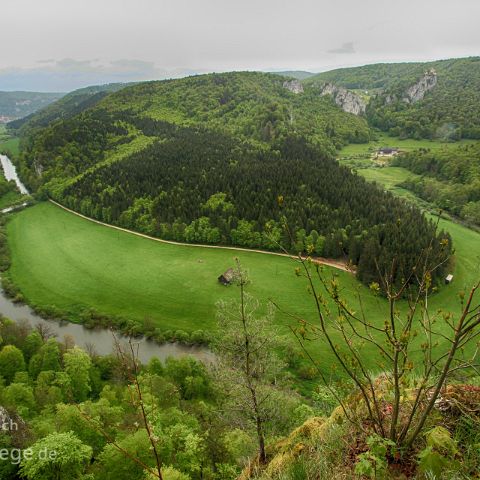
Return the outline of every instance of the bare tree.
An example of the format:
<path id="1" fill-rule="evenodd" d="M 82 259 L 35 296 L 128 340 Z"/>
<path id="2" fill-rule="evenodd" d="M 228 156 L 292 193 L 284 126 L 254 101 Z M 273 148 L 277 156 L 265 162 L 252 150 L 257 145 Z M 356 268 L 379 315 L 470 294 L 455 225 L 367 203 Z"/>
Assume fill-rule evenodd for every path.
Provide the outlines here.
<path id="1" fill-rule="evenodd" d="M 477 348 L 473 343 L 480 334 L 480 305 L 476 296 L 480 284 L 473 285 L 468 295 L 461 297 L 460 311 L 456 315 L 449 312 L 431 312 L 428 307 L 428 301 L 432 288 L 432 274 L 437 265 L 431 266 L 428 249 L 399 287 L 395 287 L 393 279 L 395 267 L 393 262 L 390 272 L 381 275 L 382 285 L 372 284 L 370 289 L 379 294 L 382 290 L 386 297 L 386 302 L 379 301 L 379 308 L 385 307 L 385 321 L 382 325 L 373 321 L 363 307 L 361 295 L 357 296 L 356 309 L 343 296 L 338 277 L 327 278 L 323 268 L 308 257 L 298 256 L 299 267 L 296 274 L 305 277 L 315 305 L 316 320 L 310 321 L 295 317 L 300 324 L 292 330 L 310 359 L 321 373 L 325 370 L 308 352 L 306 346 L 309 341 L 323 340 L 336 359 L 337 363 L 354 384 L 365 407 L 369 426 L 378 435 L 395 443 L 398 453 L 407 452 L 418 438 L 429 416 L 449 381 L 461 370 L 477 371 Z M 355 409 L 342 404 L 346 415 L 358 425 L 364 428 L 360 418 L 355 418 Z M 372 355 L 365 355 L 366 347 L 376 356 L 372 366 Z"/>
<path id="2" fill-rule="evenodd" d="M 273 308 L 269 306 L 265 316 L 258 315 L 259 303 L 244 291 L 249 279 L 236 258 L 234 282 L 239 288 L 239 301 L 218 302 L 218 317 L 219 331 L 213 348 L 218 356 L 218 362 L 216 366 L 217 376 L 223 386 L 230 409 L 254 425 L 258 442 L 258 454 L 260 463 L 266 462 L 265 442 L 267 422 L 272 419 L 278 406 L 271 401 L 274 395 L 276 378 L 282 367 L 274 352 L 276 337 L 272 330 Z"/>
<path id="3" fill-rule="evenodd" d="M 142 422 L 145 428 L 152 450 L 156 468 L 152 468 L 137 457 L 124 448 L 102 428 L 98 426 L 98 423 L 85 412 L 79 405 L 75 404 L 79 412 L 86 421 L 105 438 L 105 440 L 115 448 L 123 455 L 139 465 L 154 478 L 163 480 L 162 465 L 158 445 L 158 439 L 154 432 L 154 427 L 151 422 L 148 414 L 140 381 L 140 366 L 138 358 L 138 344 L 135 346 L 130 338 L 127 345 L 122 345 L 113 332 L 115 350 L 120 361 L 125 379 L 128 380 L 133 387 L 130 391 L 132 404 L 138 411 Z"/>
<path id="4" fill-rule="evenodd" d="M 35 330 L 39 333 L 41 337 L 44 342 L 51 338 L 55 338 L 57 336 L 52 327 L 46 323 L 44 322 L 40 322 L 35 325 Z"/>

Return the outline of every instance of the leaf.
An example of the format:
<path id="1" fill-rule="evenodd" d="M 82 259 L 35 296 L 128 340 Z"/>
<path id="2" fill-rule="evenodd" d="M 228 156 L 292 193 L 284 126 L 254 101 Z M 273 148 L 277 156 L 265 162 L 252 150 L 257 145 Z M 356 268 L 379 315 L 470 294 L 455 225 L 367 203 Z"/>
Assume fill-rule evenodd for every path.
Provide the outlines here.
<path id="1" fill-rule="evenodd" d="M 451 438 L 450 432 L 445 428 L 441 426 L 438 426 L 427 432 L 425 436 L 426 436 L 427 445 L 438 451 L 447 455 L 455 456 L 459 453 L 457 447 L 455 440 Z"/>

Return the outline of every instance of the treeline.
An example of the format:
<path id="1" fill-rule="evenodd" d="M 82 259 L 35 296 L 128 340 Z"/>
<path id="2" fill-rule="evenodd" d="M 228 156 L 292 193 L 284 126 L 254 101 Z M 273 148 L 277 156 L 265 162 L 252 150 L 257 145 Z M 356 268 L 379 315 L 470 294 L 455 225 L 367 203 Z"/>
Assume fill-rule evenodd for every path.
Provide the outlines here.
<path id="1" fill-rule="evenodd" d="M 418 178 L 412 178 L 403 182 L 402 186 L 415 192 L 418 196 L 451 213 L 471 223 L 480 225 L 480 143 L 447 148 L 433 151 L 425 149 L 416 150 L 407 154 L 397 156 L 392 164 L 406 168 L 412 172 L 422 176 Z"/>
<path id="2" fill-rule="evenodd" d="M 116 91 L 128 85 L 126 84 L 117 83 L 103 85 L 86 87 L 71 92 L 63 96 L 59 99 L 40 109 L 36 108 L 35 111 L 22 118 L 9 122 L 8 127 L 18 131 L 21 136 L 25 137 L 57 120 L 70 118 L 97 104 L 103 98 L 108 94 Z M 59 94 L 49 94 L 58 98 Z"/>
<path id="3" fill-rule="evenodd" d="M 370 137 L 370 131 L 365 119 L 345 112 L 338 108 L 330 98 L 320 96 L 314 88 L 306 88 L 303 94 L 293 94 L 282 86 L 287 77 L 256 72 L 234 72 L 229 73 L 203 75 L 159 82 L 145 82 L 125 89 L 109 97 L 102 105 L 118 114 L 128 109 L 134 116 L 162 120 L 182 126 L 201 125 L 226 132 L 249 141 L 268 143 L 282 138 L 293 133 L 304 135 L 311 141 L 330 151 L 349 142 L 366 142 Z"/>
<path id="4" fill-rule="evenodd" d="M 0 447 L 2 454 L 0 465 L 0 478 L 7 480 L 21 477 L 30 480 L 45 479 L 146 480 L 148 469 L 155 468 L 155 460 L 140 408 L 140 402 L 147 412 L 150 430 L 155 433 L 158 451 L 163 465 L 162 472 L 166 480 L 234 480 L 255 452 L 255 428 L 245 414 L 237 415 L 228 407 L 230 400 L 222 389 L 213 370 L 189 357 L 178 359 L 169 358 L 163 362 L 154 357 L 146 366 L 139 365 L 135 375 L 127 346 L 122 355 L 99 356 L 92 350 L 88 353 L 74 345 L 73 339 L 67 337 L 61 341 L 54 338 L 47 328 L 32 328 L 26 323 L 16 324 L 2 317 L 0 321 L 0 411 L 2 426 L 0 433 Z M 270 401 L 283 405 L 277 415 L 264 423 L 266 437 L 269 441 L 287 433 L 315 412 L 290 386 L 288 375 L 284 369 L 276 379 L 276 386 Z M 39 456 L 37 452 L 46 450 L 49 455 Z M 30 456 L 22 454 L 29 449 L 33 452 Z"/>
<path id="5" fill-rule="evenodd" d="M 103 109 L 98 109 L 91 113 L 83 113 L 73 118 L 55 121 L 50 125 L 35 134 L 21 138 L 21 153 L 19 161 L 20 173 L 26 185 L 32 190 L 37 191 L 42 185 L 52 182 L 61 182 L 67 179 L 78 175 L 105 158 L 107 151 L 132 140 L 126 125 L 116 121 L 110 113 Z"/>
<path id="6" fill-rule="evenodd" d="M 93 165 L 114 156 L 120 144 L 127 144 L 140 135 L 157 135 L 142 131 L 148 121 L 160 121 L 179 126 L 199 126 L 229 134 L 257 146 L 268 146 L 293 134 L 302 135 L 324 151 L 334 155 L 337 148 L 350 142 L 367 142 L 370 137 L 370 130 L 365 119 L 343 112 L 330 98 L 322 97 L 313 89 L 307 89 L 302 95 L 295 95 L 283 87 L 283 78 L 276 75 L 251 72 L 205 75 L 161 82 L 146 82 L 121 89 L 115 93 L 90 89 L 73 92 L 34 116 L 23 124 L 17 123 L 9 125 L 17 128 L 21 139 L 20 173 L 25 182 L 33 191 L 48 183 L 62 183 L 65 179 L 77 176 Z M 120 85 L 113 86 L 117 91 Z"/>
<path id="7" fill-rule="evenodd" d="M 158 137 L 168 133 L 169 139 L 157 142 L 143 150 L 124 159 L 93 170 L 66 188 L 55 198 L 73 209 L 96 219 L 166 239 L 196 243 L 235 245 L 244 247 L 310 253 L 321 256 L 347 259 L 359 266 L 358 277 L 366 283 L 379 280 L 379 273 L 390 269 L 392 260 L 396 259 L 395 279 L 399 282 L 412 268 L 416 259 L 432 240 L 436 259 L 449 254 L 451 246 L 441 248 L 441 239 L 448 238 L 445 233 L 439 232 L 415 209 L 355 175 L 300 137 L 290 137 L 273 145 L 271 149 L 259 149 L 220 133 L 190 128 L 177 128 L 162 122 L 152 123 L 145 131 L 155 130 Z M 443 269 L 434 274 L 443 276 Z"/>

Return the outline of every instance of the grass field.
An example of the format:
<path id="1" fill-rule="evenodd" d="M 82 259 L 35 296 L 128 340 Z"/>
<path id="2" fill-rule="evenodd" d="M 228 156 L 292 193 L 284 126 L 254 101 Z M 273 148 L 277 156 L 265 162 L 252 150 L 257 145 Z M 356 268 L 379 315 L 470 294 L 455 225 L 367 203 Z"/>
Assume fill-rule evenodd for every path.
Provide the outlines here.
<path id="1" fill-rule="evenodd" d="M 289 258 L 246 252 L 172 245 L 149 240 L 94 224 L 48 203 L 43 203 L 13 215 L 8 224 L 8 234 L 12 255 L 11 277 L 19 286 L 29 302 L 41 305 L 54 304 L 71 312 L 75 318 L 82 309 L 90 306 L 107 313 L 125 316 L 140 321 L 149 316 L 159 325 L 166 328 L 179 328 L 190 330 L 197 328 L 213 328 L 215 321 L 215 304 L 218 299 L 233 297 L 238 293 L 234 287 L 223 287 L 217 280 L 218 276 L 233 265 L 236 255 L 249 271 L 251 280 L 250 292 L 264 302 L 271 298 L 286 306 L 293 306 L 304 314 L 309 310 L 310 304 L 304 283 L 294 274 L 295 262 Z M 350 274 L 338 271 L 347 287 L 354 288 L 358 283 Z M 286 325 L 286 318 L 280 324 Z"/>
<path id="2" fill-rule="evenodd" d="M 19 155 L 19 139 L 11 136 L 7 133 L 5 125 L 0 125 L 0 153 L 4 152 L 8 153 L 12 156 Z"/>
<path id="3" fill-rule="evenodd" d="M 407 139 L 401 139 L 387 135 L 383 132 L 377 132 L 377 139 L 366 144 L 351 144 L 347 145 L 340 150 L 339 155 L 340 158 L 371 153 L 382 147 L 394 147 L 406 152 L 421 148 L 432 149 L 432 150 L 452 147 L 461 144 L 465 144 L 472 143 L 472 140 L 462 140 L 458 142 L 446 142 L 435 140 L 421 139 L 423 140 Z"/>
<path id="4" fill-rule="evenodd" d="M 390 191 L 397 196 L 405 198 L 427 211 L 433 211 L 432 205 L 417 196 L 412 192 L 399 186 L 403 182 L 408 179 L 418 178 L 419 176 L 402 167 L 384 166 L 380 166 L 372 160 L 372 154 L 382 146 L 397 147 L 406 152 L 421 148 L 427 148 L 433 150 L 453 148 L 461 144 L 468 144 L 477 141 L 473 140 L 463 140 L 459 142 L 449 143 L 427 140 L 415 140 L 411 139 L 401 140 L 397 138 L 389 136 L 382 132 L 378 134 L 378 140 L 365 144 L 355 144 L 349 145 L 341 149 L 338 153 L 338 161 L 343 165 L 347 166 L 370 182 L 376 182 L 386 190 Z"/>
<path id="5" fill-rule="evenodd" d="M 294 271 L 296 264 L 291 259 L 250 252 L 237 252 L 164 244 L 94 224 L 48 203 L 42 203 L 13 215 L 7 226 L 9 244 L 12 256 L 12 265 L 8 275 L 20 289 L 29 303 L 44 306 L 54 305 L 70 314 L 73 321 L 77 320 L 82 309 L 91 307 L 103 313 L 125 317 L 141 322 L 148 316 L 162 329 L 205 330 L 210 331 L 215 328 L 215 304 L 218 300 L 235 297 L 238 293 L 235 287 L 223 287 L 216 278 L 234 263 L 234 257 L 238 256 L 250 275 L 249 292 L 264 303 L 271 299 L 287 310 L 313 320 L 314 314 L 312 299 L 307 293 L 305 280 L 297 277 Z M 442 308 L 452 311 L 458 310 L 458 292 L 471 286 L 480 275 L 480 234 L 444 219 L 440 226 L 448 229 L 453 236 L 457 252 L 454 282 L 429 299 L 432 309 Z M 356 293 L 361 292 L 364 307 L 372 321 L 382 324 L 386 305 L 383 299 L 376 298 L 350 274 L 335 270 L 343 288 L 343 294 L 355 306 Z M 278 312 L 274 327 L 281 333 L 288 333 L 288 326 L 296 323 L 289 317 Z M 327 349 L 317 344 L 311 348 L 328 365 L 331 357 Z"/>

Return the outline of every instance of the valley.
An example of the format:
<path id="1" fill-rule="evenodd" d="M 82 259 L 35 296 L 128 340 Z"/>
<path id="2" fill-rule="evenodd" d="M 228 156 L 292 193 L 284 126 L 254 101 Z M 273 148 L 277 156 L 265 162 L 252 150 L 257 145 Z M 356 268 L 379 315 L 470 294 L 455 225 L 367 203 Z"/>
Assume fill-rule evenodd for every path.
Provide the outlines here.
<path id="1" fill-rule="evenodd" d="M 248 123 L 250 117 L 242 110 L 235 114 L 227 112 L 238 126 L 228 126 L 231 137 L 214 136 L 191 127 L 204 117 L 218 130 L 226 112 L 214 110 L 214 97 L 220 94 L 220 102 L 232 102 L 231 111 L 243 105 L 257 81 L 270 93 L 265 100 L 276 113 L 268 120 L 260 116 L 259 120 L 271 126 L 268 135 L 278 135 L 286 128 L 278 102 L 293 102 L 291 108 L 299 109 L 309 98 L 281 92 L 281 81 L 274 76 L 235 74 L 177 81 L 171 91 L 165 89 L 169 82 L 120 88 L 113 86 L 110 94 L 92 89 L 69 95 L 20 126 L 22 132 L 45 124 L 45 114 L 64 108 L 65 124 L 54 125 L 35 135 L 45 141 L 67 168 L 66 178 L 58 174 L 41 146 L 35 158 L 46 158 L 40 169 L 51 169 L 46 187 L 52 197 L 91 218 L 168 240 L 161 243 L 97 225 L 63 210 L 53 204 L 42 202 L 14 215 L 6 225 L 12 265 L 5 274 L 12 294 L 25 301 L 46 317 L 61 318 L 91 326 L 98 324 L 118 324 L 127 333 L 145 333 L 161 342 L 165 340 L 202 343 L 215 336 L 216 304 L 220 299 L 233 299 L 238 293 L 235 288 L 222 286 L 217 279 L 238 257 L 250 274 L 249 292 L 265 305 L 272 300 L 281 308 L 276 314 L 275 325 L 286 339 L 291 337 L 289 330 L 297 324 L 286 312 L 314 319 L 313 303 L 306 290 L 306 284 L 295 275 L 295 260 L 260 254 L 244 249 L 267 248 L 275 250 L 266 232 L 256 231 L 269 217 L 254 217 L 229 239 L 232 219 L 224 214 L 251 215 L 243 206 L 247 200 L 239 196 L 231 180 L 225 179 L 228 169 L 218 176 L 216 162 L 209 168 L 212 185 L 204 187 L 208 195 L 225 187 L 227 193 L 216 193 L 192 215 L 192 203 L 199 203 L 204 193 L 182 197 L 182 187 L 175 186 L 176 168 L 186 172 L 185 147 L 189 142 L 211 159 L 215 159 L 213 144 L 228 157 L 233 180 L 239 158 L 234 151 L 243 149 L 243 164 L 253 169 L 256 152 L 263 149 L 264 163 L 269 162 L 266 149 L 274 140 L 261 135 L 250 144 L 235 143 L 252 128 Z M 428 204 L 398 185 L 415 175 L 401 167 L 379 167 L 372 163 L 371 154 L 380 147 L 393 146 L 404 152 L 425 148 L 437 150 L 473 143 L 467 139 L 452 143 L 422 139 L 399 139 L 377 130 L 369 143 L 351 143 L 339 148 L 339 163 L 401 198 L 406 198 L 421 209 L 432 210 Z M 443 217 L 438 226 L 452 236 L 456 262 L 445 271 L 454 275 L 454 284 L 442 287 L 430 300 L 430 305 L 448 310 L 456 310 L 458 292 L 466 289 L 477 279 L 479 234 Z M 327 267 L 326 276 L 338 278 L 344 295 L 358 307 L 357 296 L 361 295 L 364 309 L 375 324 L 382 325 L 386 304 L 351 274 Z M 62 129 L 84 122 L 83 134 L 95 135 L 91 128 L 101 120 L 110 134 L 96 133 L 96 142 L 103 142 L 108 152 L 96 158 L 96 147 L 91 151 L 81 147 L 81 139 Z M 308 229 L 290 249 L 306 250 L 309 242 L 319 237 L 317 251 L 328 256 L 338 238 L 324 230 L 307 237 Z M 197 99 L 193 97 L 188 100 L 194 108 L 188 115 L 177 99 L 198 88 L 208 90 L 212 109 L 207 115 L 195 110 Z M 127 205 L 141 190 L 154 192 L 156 187 L 152 180 L 161 170 L 165 198 L 140 197 L 123 214 L 119 205 Z M 29 163 L 33 155 L 29 146 L 20 158 L 20 171 L 36 189 Z M 322 135 L 322 123 L 308 127 L 301 118 L 297 127 L 317 141 L 328 142 Z M 170 106 L 168 111 L 155 109 L 142 98 L 145 93 L 164 99 Z M 125 118 L 125 103 L 129 99 L 137 112 L 146 106 L 150 110 L 146 117 Z M 270 208 L 271 224 L 278 242 L 282 237 L 280 219 L 273 204 Z M 222 249 L 174 244 L 185 239 L 194 243 L 238 244 Z M 316 113 L 323 122 L 328 122 L 329 103 L 322 97 Z M 117 183 L 106 189 L 109 179 L 130 177 L 131 194 Z M 189 153 L 191 190 L 198 191 L 195 161 Z M 205 227 L 193 221 L 189 227 L 186 219 L 209 215 L 214 223 Z M 174 167 L 166 158 L 162 167 L 156 165 L 164 149 L 178 160 Z M 311 349 L 315 357 L 330 358 L 321 344 L 314 344 Z M 86 113 L 70 113 L 70 99 L 79 98 L 81 107 Z M 361 120 L 345 114 L 345 128 L 358 128 Z M 153 221 L 153 213 L 172 210 L 160 226 Z M 18 139 L 7 139 L 14 155 L 18 155 Z M 86 167 L 70 156 L 79 148 Z M 288 201 L 298 204 L 312 199 L 290 196 Z M 139 159 L 148 174 L 132 170 Z M 306 158 L 313 154 L 301 146 L 298 152 Z M 129 132 L 126 144 L 120 141 L 122 131 Z M 341 249 L 336 255 L 342 261 L 349 258 Z M 233 98 L 230 88 L 240 90 L 240 98 Z M 125 119 L 119 123 L 112 120 L 115 114 Z M 271 201 L 262 193 L 257 202 Z M 287 148 L 274 141 L 275 149 Z M 189 228 L 195 233 L 189 238 L 186 232 Z M 245 166 L 243 174 L 246 180 L 249 174 Z M 280 188 L 272 183 L 268 191 Z M 256 174 L 266 178 L 266 174 L 257 170 Z M 104 208 L 91 207 L 103 203 Z M 300 175 L 298 182 L 307 181 Z"/>
<path id="2" fill-rule="evenodd" d="M 466 69 L 476 72 L 478 61 L 438 62 L 438 75 L 429 64 L 358 67 L 354 84 L 351 70 L 314 75 L 292 72 L 299 80 L 276 74 L 241 72 L 201 75 L 172 80 L 82 88 L 0 130 L 0 152 L 5 178 L 0 181 L 0 265 L 3 290 L 0 294 L 0 406 L 25 418 L 35 435 L 27 440 L 35 446 L 55 438 L 58 446 L 73 440 L 87 452 L 82 470 L 101 480 L 120 478 L 179 480 L 301 480 L 317 478 L 377 478 L 377 467 L 402 470 L 398 480 L 424 468 L 421 457 L 433 454 L 427 443 L 440 422 L 442 442 L 454 442 L 451 452 L 439 449 L 441 462 L 462 457 L 461 471 L 474 471 L 478 462 L 471 449 L 476 437 L 463 438 L 478 412 L 478 374 L 467 358 L 476 354 L 480 307 L 472 303 L 480 270 L 479 191 L 480 179 L 479 116 L 466 117 L 478 92 L 469 80 L 458 112 L 445 99 Z M 445 128 L 438 116 L 422 123 L 438 106 L 456 126 Z M 472 416 L 454 413 L 450 397 L 467 405 Z M 151 477 L 152 447 L 165 462 Z"/>

